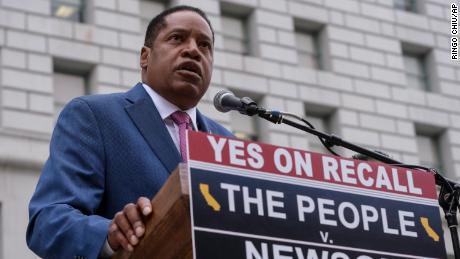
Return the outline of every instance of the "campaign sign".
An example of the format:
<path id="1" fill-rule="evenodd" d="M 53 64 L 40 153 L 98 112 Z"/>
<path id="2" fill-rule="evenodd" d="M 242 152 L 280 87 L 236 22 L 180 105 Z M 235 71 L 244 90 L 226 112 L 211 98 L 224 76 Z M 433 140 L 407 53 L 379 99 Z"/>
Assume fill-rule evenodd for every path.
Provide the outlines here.
<path id="1" fill-rule="evenodd" d="M 354 160 L 305 151 L 193 132 L 188 132 L 190 178 L 190 196 L 194 258 L 205 259 L 225 258 L 262 259 L 339 259 L 356 258 L 363 259 L 386 258 L 446 258 L 440 215 L 437 202 L 434 177 L 429 173 L 390 166 L 374 162 Z"/>

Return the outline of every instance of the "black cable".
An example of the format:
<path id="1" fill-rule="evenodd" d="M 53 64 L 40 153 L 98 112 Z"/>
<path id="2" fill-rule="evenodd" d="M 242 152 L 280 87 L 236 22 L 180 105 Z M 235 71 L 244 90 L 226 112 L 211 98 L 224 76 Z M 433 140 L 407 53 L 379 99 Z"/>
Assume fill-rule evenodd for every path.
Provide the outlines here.
<path id="1" fill-rule="evenodd" d="M 336 156 L 341 157 L 341 156 L 334 151 L 333 151 L 331 147 L 334 145 L 330 145 L 329 142 L 325 141 L 323 138 L 319 137 L 318 138 L 324 147 L 332 154 Z M 315 128 L 311 123 L 306 120 L 302 118 L 300 118 L 302 122 L 303 122 L 309 126 L 310 128 L 315 129 Z"/>
<path id="2" fill-rule="evenodd" d="M 323 137 L 321 137 L 317 134 L 319 140 L 330 153 L 336 156 L 342 157 L 330 148 L 336 145 L 341 146 L 354 151 L 366 157 L 370 157 L 387 164 L 395 166 L 417 169 L 421 169 L 430 172 L 434 175 L 437 184 L 448 187 L 449 191 L 452 192 L 456 190 L 460 190 L 460 185 L 444 177 L 434 168 L 417 165 L 404 164 L 396 160 L 390 158 L 387 154 L 380 151 L 375 151 L 373 152 L 347 142 L 336 136 L 322 133 Z M 262 108 L 257 108 L 255 114 L 276 124 L 284 123 L 307 132 L 306 128 L 302 129 L 303 126 L 297 126 L 294 122 L 283 119 L 283 116 L 289 116 L 301 121 L 309 127 L 317 132 L 312 124 L 299 116 L 293 114 L 275 111 L 268 111 Z"/>
<path id="3" fill-rule="evenodd" d="M 274 110 L 267 110 L 263 108 L 255 106 L 252 106 L 253 110 L 252 112 L 247 112 L 249 113 L 245 114 L 251 116 L 256 114 L 260 117 L 265 119 L 273 123 L 277 124 L 281 124 L 284 120 L 284 116 L 288 116 L 296 119 L 301 121 L 306 124 L 306 125 L 312 129 L 316 128 L 309 122 L 303 118 L 294 114 L 293 114 L 286 112 L 281 112 Z M 329 140 L 324 140 L 326 139 L 319 136 L 318 137 L 318 138 L 324 147 L 332 154 L 336 156 L 341 157 L 341 156 L 330 148 L 334 146 L 335 145 L 333 140 L 331 140 L 335 137 L 331 135 Z M 328 136 L 327 133 L 326 136 Z"/>

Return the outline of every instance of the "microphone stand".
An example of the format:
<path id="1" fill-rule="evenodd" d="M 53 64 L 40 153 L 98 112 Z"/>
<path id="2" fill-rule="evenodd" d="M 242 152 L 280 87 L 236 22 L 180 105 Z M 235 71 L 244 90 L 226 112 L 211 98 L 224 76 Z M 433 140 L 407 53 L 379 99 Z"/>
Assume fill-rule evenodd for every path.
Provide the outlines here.
<path id="1" fill-rule="evenodd" d="M 346 141 L 337 136 L 332 134 L 330 135 L 285 118 L 284 113 L 277 111 L 272 111 L 266 110 L 255 105 L 247 105 L 243 114 L 251 116 L 256 115 L 269 121 L 276 124 L 280 124 L 283 123 L 303 131 L 314 135 L 325 140 L 325 141 L 330 147 L 334 146 L 340 146 L 364 155 L 387 164 L 402 167 L 406 167 L 426 170 L 434 174 L 436 183 L 440 187 L 440 191 L 438 199 L 439 205 L 443 209 L 448 226 L 450 231 L 455 258 L 460 259 L 460 249 L 459 238 L 457 230 L 458 225 L 457 218 L 457 210 L 459 207 L 459 203 L 460 185 L 457 183 L 444 177 L 434 168 L 427 168 L 422 166 L 412 165 L 406 165 L 385 155 Z"/>

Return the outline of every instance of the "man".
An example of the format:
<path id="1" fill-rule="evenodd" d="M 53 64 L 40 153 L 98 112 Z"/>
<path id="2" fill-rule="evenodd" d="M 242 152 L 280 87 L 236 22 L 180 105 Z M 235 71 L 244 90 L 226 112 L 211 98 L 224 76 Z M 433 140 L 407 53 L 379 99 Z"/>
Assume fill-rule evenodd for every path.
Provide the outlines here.
<path id="1" fill-rule="evenodd" d="M 212 71 L 214 35 L 210 22 L 201 10 L 186 6 L 179 6 L 165 11 L 153 19 L 149 24 L 140 57 L 143 84 L 139 83 L 126 93 L 80 97 L 71 101 L 61 113 L 54 131 L 50 146 L 50 157 L 46 163 L 29 207 L 30 220 L 27 232 L 27 244 L 37 255 L 47 258 L 96 258 L 120 249 L 131 251 L 137 245 L 145 230 L 144 225 L 145 219 L 153 213 L 150 200 L 157 192 L 181 160 L 183 152 L 183 136 L 185 127 L 191 124 L 193 129 L 228 136 L 232 135 L 220 125 L 200 114 L 195 107 L 206 91 L 210 83 Z M 177 123 L 175 114 L 186 120 Z"/>

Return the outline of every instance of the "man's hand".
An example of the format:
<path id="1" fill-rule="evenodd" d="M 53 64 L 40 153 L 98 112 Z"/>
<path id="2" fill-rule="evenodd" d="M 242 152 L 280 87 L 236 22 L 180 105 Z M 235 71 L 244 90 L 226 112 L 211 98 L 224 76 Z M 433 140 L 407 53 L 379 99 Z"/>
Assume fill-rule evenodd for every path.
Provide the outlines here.
<path id="1" fill-rule="evenodd" d="M 133 251 L 133 246 L 136 246 L 143 235 L 145 231 L 145 222 L 146 216 L 149 216 L 152 212 L 152 206 L 150 200 L 144 197 L 140 197 L 137 202 L 137 204 L 131 203 L 127 204 L 122 211 L 116 213 L 109 227 L 108 237 L 107 239 L 112 250 L 117 251 L 121 247 L 125 250 L 131 252 Z"/>

